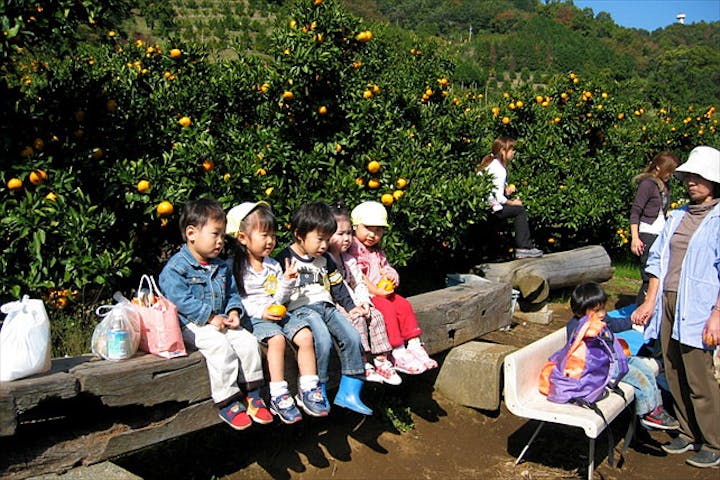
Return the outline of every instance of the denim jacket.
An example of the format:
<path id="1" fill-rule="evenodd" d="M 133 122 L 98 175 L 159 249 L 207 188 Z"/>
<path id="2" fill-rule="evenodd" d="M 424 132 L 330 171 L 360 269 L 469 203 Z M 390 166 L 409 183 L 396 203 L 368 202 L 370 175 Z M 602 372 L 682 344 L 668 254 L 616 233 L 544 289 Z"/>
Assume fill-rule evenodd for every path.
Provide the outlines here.
<path id="1" fill-rule="evenodd" d="M 685 345 L 702 349 L 706 348 L 702 342 L 702 331 L 711 313 L 711 306 L 715 304 L 720 290 L 720 204 L 717 204 L 706 216 L 691 237 L 681 269 L 676 307 L 676 319 L 673 327 L 672 338 Z M 686 206 L 671 213 L 663 230 L 652 246 L 647 262 L 646 271 L 660 280 L 653 316 L 645 331 L 645 338 L 659 338 L 663 309 L 663 285 L 669 262 L 670 250 L 670 239 L 676 230 L 687 210 Z"/>
<path id="2" fill-rule="evenodd" d="M 244 311 L 234 278 L 225 261 L 221 259 L 213 259 L 209 265 L 205 266 L 201 265 L 193 256 L 185 244 L 181 250 L 171 257 L 163 269 L 159 277 L 159 285 L 165 296 L 177 306 L 179 319 L 183 325 L 191 322 L 201 326 L 206 324 L 213 315 L 226 315 L 232 310 L 238 310 L 241 319 L 244 315 Z"/>

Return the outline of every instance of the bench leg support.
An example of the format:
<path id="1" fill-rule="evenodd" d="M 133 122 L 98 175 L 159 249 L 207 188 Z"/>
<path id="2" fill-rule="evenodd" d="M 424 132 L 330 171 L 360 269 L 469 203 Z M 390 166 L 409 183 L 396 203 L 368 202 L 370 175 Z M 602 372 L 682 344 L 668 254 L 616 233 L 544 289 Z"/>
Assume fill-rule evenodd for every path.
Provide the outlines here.
<path id="1" fill-rule="evenodd" d="M 588 467 L 588 480 L 592 480 L 593 476 L 594 466 L 595 441 L 594 438 L 589 438 L 589 444 Z"/>
<path id="2" fill-rule="evenodd" d="M 523 449 L 520 454 L 516 460 L 514 465 L 518 465 L 522 459 L 524 455 L 529 448 L 532 443 L 535 439 L 541 429 L 545 424 L 546 422 L 542 420 L 526 445 Z"/>

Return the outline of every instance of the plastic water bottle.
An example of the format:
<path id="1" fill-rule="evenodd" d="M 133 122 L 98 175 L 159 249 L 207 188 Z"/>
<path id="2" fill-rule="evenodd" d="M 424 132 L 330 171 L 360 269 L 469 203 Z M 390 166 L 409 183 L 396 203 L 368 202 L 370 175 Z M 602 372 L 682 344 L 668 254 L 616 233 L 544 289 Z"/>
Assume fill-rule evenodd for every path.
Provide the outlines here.
<path id="1" fill-rule="evenodd" d="M 117 316 L 112 320 L 111 328 L 107 334 L 107 356 L 109 360 L 122 360 L 130 357 L 130 332 L 125 327 L 121 318 Z"/>

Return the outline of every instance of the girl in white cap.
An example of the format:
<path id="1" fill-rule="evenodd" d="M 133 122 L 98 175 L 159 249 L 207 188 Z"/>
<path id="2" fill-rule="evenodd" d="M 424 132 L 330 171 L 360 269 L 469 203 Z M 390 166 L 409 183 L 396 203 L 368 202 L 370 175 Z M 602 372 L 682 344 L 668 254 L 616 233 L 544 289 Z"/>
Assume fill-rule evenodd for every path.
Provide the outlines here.
<path id="1" fill-rule="evenodd" d="M 400 284 L 398 272 L 390 265 L 380 243 L 388 226 L 386 209 L 380 202 L 368 201 L 357 205 L 350 214 L 355 234 L 349 253 L 356 258 L 363 274 L 374 305 L 383 315 L 389 340 L 392 347 L 393 362 L 396 370 L 402 373 L 417 374 L 437 367 L 437 362 L 429 357 L 420 340 L 422 331 L 409 301 L 394 291 Z"/>
<path id="2" fill-rule="evenodd" d="M 690 451 L 697 452 L 685 461 L 695 467 L 706 468 L 720 465 L 720 389 L 713 373 L 713 353 L 720 340 L 720 150 L 707 146 L 700 146 L 691 151 L 687 162 L 676 169 L 675 173 L 685 184 L 692 203 L 671 212 L 662 231 L 651 249 L 646 269 L 650 277 L 646 299 L 632 314 L 633 324 L 646 325 L 645 338 L 660 338 L 666 376 L 673 399 L 675 412 L 680 425 L 680 434 L 662 447 L 668 454 L 680 454 Z"/>
<path id="3" fill-rule="evenodd" d="M 360 335 L 364 353 L 366 381 L 372 381 L 397 385 L 401 383 L 401 379 L 388 357 L 392 348 L 389 341 L 384 319 L 382 313 L 373 306 L 370 294 L 357 261 L 348 251 L 353 241 L 353 233 L 349 213 L 339 202 L 331 206 L 337 225 L 337 230 L 330 240 L 328 252 L 335 262 L 344 279 L 349 291 L 355 302 L 362 309 L 351 316 L 339 304 L 337 308 L 349 316 L 351 322 Z"/>
<path id="4" fill-rule="evenodd" d="M 234 238 L 234 255 L 229 261 L 247 314 L 243 319 L 243 326 L 255 335 L 259 342 L 267 342 L 267 358 L 270 380 L 271 411 L 285 423 L 290 424 L 301 420 L 301 415 L 296 405 L 296 401 L 308 415 L 318 417 L 329 415 L 329 407 L 322 394 L 319 384 L 312 333 L 307 322 L 288 312 L 284 305 L 288 302 L 297 277 L 297 269 L 287 261 L 284 273 L 279 263 L 269 256 L 276 246 L 275 219 L 267 202 L 244 202 L 232 208 L 227 215 L 226 234 Z M 298 347 L 297 358 L 300 375 L 298 393 L 294 400 L 290 393 L 284 375 L 284 363 L 286 339 Z"/>

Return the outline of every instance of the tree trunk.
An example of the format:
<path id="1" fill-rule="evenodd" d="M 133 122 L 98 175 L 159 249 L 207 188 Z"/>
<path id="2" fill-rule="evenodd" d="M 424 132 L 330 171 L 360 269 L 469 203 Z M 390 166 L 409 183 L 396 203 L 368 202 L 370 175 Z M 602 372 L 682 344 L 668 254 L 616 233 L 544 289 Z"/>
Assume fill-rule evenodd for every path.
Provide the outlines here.
<path id="1" fill-rule="evenodd" d="M 500 282 L 509 282 L 515 289 L 519 290 L 523 301 L 535 304 L 544 302 L 547 298 L 551 289 L 573 286 L 589 281 L 604 282 L 612 278 L 613 270 L 609 256 L 602 246 L 595 245 L 562 252 L 549 254 L 542 257 L 521 259 L 502 263 L 477 265 L 473 270 L 491 281 Z"/>

